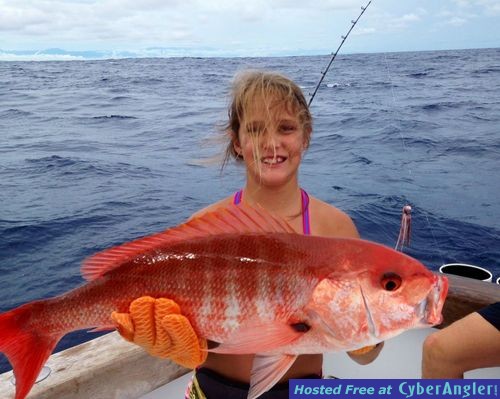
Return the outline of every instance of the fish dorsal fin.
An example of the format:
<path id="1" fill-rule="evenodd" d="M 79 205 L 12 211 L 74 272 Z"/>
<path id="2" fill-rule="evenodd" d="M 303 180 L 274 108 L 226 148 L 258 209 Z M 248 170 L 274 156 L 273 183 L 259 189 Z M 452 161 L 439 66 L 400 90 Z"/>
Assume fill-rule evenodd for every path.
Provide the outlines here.
<path id="1" fill-rule="evenodd" d="M 87 280 L 95 280 L 110 271 L 133 259 L 143 253 L 147 253 L 159 248 L 179 242 L 213 235 L 228 234 L 263 233 L 296 233 L 290 225 L 283 219 L 270 213 L 262 208 L 254 208 L 242 203 L 238 205 L 232 204 L 204 214 L 176 227 L 105 250 L 94 255 L 85 260 L 81 269 L 82 276 Z"/>

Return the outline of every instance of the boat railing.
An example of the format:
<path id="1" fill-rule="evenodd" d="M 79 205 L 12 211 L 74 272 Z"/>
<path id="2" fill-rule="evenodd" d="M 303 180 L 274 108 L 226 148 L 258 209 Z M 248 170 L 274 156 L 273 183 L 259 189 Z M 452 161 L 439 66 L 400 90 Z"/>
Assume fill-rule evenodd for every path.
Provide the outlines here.
<path id="1" fill-rule="evenodd" d="M 156 358 L 149 355 L 142 349 L 123 340 L 117 333 L 113 332 L 52 355 L 46 364 L 51 369 L 48 377 L 34 385 L 28 397 L 30 399 L 128 399 L 136 399 L 164 384 L 189 372 L 189 370 L 181 367 L 170 361 Z M 12 371 L 0 374 L 0 398 L 14 398 L 15 394 Z"/>

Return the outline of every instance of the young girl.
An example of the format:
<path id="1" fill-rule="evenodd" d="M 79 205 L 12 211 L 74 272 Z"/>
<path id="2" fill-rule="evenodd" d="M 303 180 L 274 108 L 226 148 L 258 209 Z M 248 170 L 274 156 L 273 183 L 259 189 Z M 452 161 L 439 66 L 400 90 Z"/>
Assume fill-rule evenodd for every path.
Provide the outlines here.
<path id="1" fill-rule="evenodd" d="M 231 204 L 245 203 L 251 206 L 260 206 L 287 220 L 297 233 L 335 237 L 360 237 L 350 217 L 338 209 L 305 192 L 299 185 L 298 173 L 303 154 L 308 148 L 312 131 L 312 118 L 303 94 L 298 86 L 288 78 L 274 73 L 249 71 L 238 75 L 234 82 L 228 122 L 226 129 L 228 142 L 224 164 L 232 158 L 246 167 L 246 183 L 242 190 L 223 199 L 194 214 L 192 218 Z M 163 323 L 162 327 L 168 334 L 162 333 L 154 322 L 169 314 L 175 305 L 166 300 L 144 297 L 132 302 L 130 314 L 113 314 L 119 330 L 125 338 L 144 347 L 152 354 L 170 358 L 178 363 L 192 368 L 199 365 L 185 398 L 246 398 L 254 355 L 229 355 L 210 353 L 206 356 L 206 340 L 198 339 L 186 318 L 177 314 L 175 323 Z M 260 398 L 288 398 L 288 380 L 292 378 L 320 378 L 322 374 L 322 355 L 300 355 L 277 385 Z M 370 363 L 378 354 L 382 346 L 378 345 L 376 349 L 372 347 L 349 353 L 352 358 L 362 364 Z M 173 347 L 168 337 L 163 340 L 157 337 L 172 336 Z M 145 313 L 152 317 L 144 317 Z"/>

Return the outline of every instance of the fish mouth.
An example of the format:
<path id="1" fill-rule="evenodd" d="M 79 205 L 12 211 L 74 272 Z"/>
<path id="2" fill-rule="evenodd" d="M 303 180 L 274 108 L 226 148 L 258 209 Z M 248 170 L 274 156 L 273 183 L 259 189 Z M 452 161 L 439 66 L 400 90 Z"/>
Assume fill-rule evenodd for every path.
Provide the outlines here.
<path id="1" fill-rule="evenodd" d="M 443 320 L 442 311 L 448 290 L 448 279 L 441 275 L 433 274 L 433 285 L 427 296 L 417 307 L 417 314 L 419 314 L 421 318 L 421 323 L 426 326 L 432 326 L 440 324 Z"/>

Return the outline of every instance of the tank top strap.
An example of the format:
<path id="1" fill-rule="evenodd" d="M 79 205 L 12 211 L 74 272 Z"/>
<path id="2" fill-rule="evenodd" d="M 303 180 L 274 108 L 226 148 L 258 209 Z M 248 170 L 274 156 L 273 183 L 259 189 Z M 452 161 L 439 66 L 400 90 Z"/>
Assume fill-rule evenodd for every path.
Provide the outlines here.
<path id="1" fill-rule="evenodd" d="M 302 214 L 303 234 L 306 235 L 311 235 L 310 226 L 309 201 L 310 203 L 309 196 L 305 190 L 301 189 L 302 209 Z"/>
<path id="2" fill-rule="evenodd" d="M 235 205 L 239 205 L 241 202 L 243 190 L 238 190 L 234 195 L 233 200 L 233 204 Z"/>

